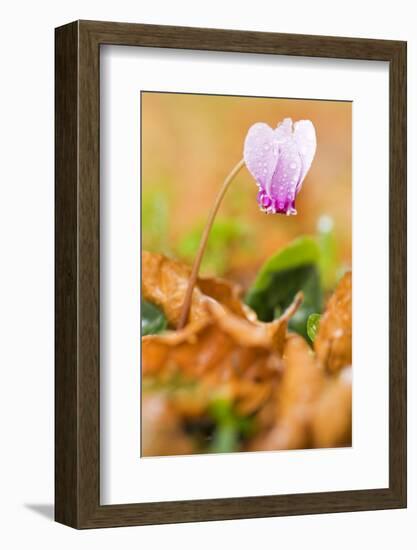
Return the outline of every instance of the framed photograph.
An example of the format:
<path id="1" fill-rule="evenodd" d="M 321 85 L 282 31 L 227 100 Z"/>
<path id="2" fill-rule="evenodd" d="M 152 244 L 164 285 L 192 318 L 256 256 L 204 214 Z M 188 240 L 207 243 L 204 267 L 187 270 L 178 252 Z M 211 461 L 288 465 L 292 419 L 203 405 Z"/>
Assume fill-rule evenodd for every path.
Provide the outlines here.
<path id="1" fill-rule="evenodd" d="M 56 29 L 56 516 L 56 520 L 77 529 L 398 508 L 406 507 L 406 42 L 85 21 L 77 21 Z"/>

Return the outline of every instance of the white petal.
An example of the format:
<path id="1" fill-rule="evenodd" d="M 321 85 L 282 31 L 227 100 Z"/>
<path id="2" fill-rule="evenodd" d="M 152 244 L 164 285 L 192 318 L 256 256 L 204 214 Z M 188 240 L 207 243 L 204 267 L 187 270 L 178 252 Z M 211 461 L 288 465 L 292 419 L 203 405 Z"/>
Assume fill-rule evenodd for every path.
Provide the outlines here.
<path id="1" fill-rule="evenodd" d="M 265 123 L 255 123 L 248 131 L 244 144 L 244 157 L 245 163 L 249 171 L 260 187 L 264 189 L 268 188 L 278 160 L 278 145 L 274 139 L 274 131 Z"/>
<path id="2" fill-rule="evenodd" d="M 291 138 L 292 138 L 293 130 L 293 123 L 291 118 L 285 118 L 282 122 L 278 124 L 277 128 L 275 130 L 275 138 L 280 142 L 286 141 Z"/>
<path id="3" fill-rule="evenodd" d="M 302 169 L 300 181 L 300 187 L 311 166 L 316 150 L 317 142 L 315 129 L 313 123 L 309 120 L 300 120 L 294 124 L 294 138 L 296 142 L 298 151 L 302 161 Z"/>

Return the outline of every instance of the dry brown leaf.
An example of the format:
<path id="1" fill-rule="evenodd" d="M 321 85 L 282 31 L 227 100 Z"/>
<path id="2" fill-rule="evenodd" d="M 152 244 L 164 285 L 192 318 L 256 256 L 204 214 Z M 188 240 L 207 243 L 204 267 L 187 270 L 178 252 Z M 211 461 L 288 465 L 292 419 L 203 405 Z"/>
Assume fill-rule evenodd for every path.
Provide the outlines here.
<path id="1" fill-rule="evenodd" d="M 175 408 L 164 395 L 158 394 L 143 396 L 142 407 L 142 456 L 162 456 L 192 454 L 195 450 L 191 439 L 186 435 L 182 429 L 180 416 Z"/>
<path id="2" fill-rule="evenodd" d="M 269 323 L 247 320 L 231 313 L 215 302 L 207 304 L 208 316 L 188 325 L 182 330 L 167 332 L 163 334 L 142 337 L 142 376 L 167 376 L 172 377 L 179 374 L 187 380 L 197 380 L 206 387 L 210 389 L 209 393 L 220 392 L 234 401 L 241 414 L 249 414 L 262 405 L 270 395 L 279 378 L 282 363 L 281 359 L 288 320 L 301 303 L 302 295 L 298 295 L 294 302 L 281 318 Z"/>
<path id="3" fill-rule="evenodd" d="M 293 303 L 280 318 L 270 323 L 264 323 L 241 318 L 231 313 L 214 302 L 205 304 L 206 313 L 204 317 L 187 325 L 184 329 L 146 336 L 142 337 L 142 349 L 143 371 L 144 375 L 156 373 L 162 369 L 169 370 L 169 364 L 175 364 L 176 368 L 184 373 L 194 377 L 213 369 L 220 370 L 227 357 L 226 363 L 230 365 L 228 354 L 233 351 L 233 371 L 244 371 L 249 366 L 255 364 L 253 358 L 261 353 L 268 356 L 272 351 L 282 355 L 288 321 L 298 308 L 302 300 L 302 294 L 298 294 Z M 237 354 L 242 355 L 245 360 L 242 364 L 236 359 Z"/>
<path id="4" fill-rule="evenodd" d="M 329 380 L 316 405 L 312 425 L 314 446 L 320 448 L 344 446 L 350 446 L 352 439 L 352 379 L 351 366 L 343 369 L 335 376 Z"/>
<path id="5" fill-rule="evenodd" d="M 322 390 L 325 378 L 325 374 L 317 362 L 312 351 L 304 339 L 297 335 L 292 335 L 287 339 L 284 354 L 284 368 L 281 383 L 278 390 L 275 422 L 275 426 L 267 433 L 257 437 L 250 445 L 250 450 L 273 450 L 306 448 L 311 446 L 311 420 L 315 404 Z"/>
<path id="6" fill-rule="evenodd" d="M 327 304 L 326 309 L 320 320 L 319 327 L 314 343 L 314 347 L 318 358 L 321 362 L 331 372 L 337 372 L 343 367 L 351 365 L 352 361 L 352 279 L 351 272 L 344 275 Z"/>
<path id="7" fill-rule="evenodd" d="M 242 290 L 240 286 L 227 280 L 216 277 L 208 278 L 199 277 L 197 283 L 197 285 L 203 294 L 212 298 L 237 315 L 254 321 L 257 318 L 255 312 L 242 302 L 241 299 Z"/>
<path id="8" fill-rule="evenodd" d="M 181 334 L 172 334 L 147 336 L 142 339 L 142 372 L 144 377 L 151 375 L 158 377 L 162 373 L 168 373 L 172 377 L 179 375 L 188 381 L 197 379 L 200 385 L 207 388 L 207 396 L 221 392 L 222 396 L 241 402 L 241 407 L 247 413 L 249 408 L 256 407 L 268 391 L 267 387 L 274 380 L 281 365 L 280 355 L 262 346 L 254 347 L 237 343 L 232 334 L 223 331 L 214 319 L 188 325 Z"/>
<path id="9" fill-rule="evenodd" d="M 282 316 L 275 320 L 267 323 L 256 320 L 249 320 L 230 314 L 217 304 L 213 302 L 207 305 L 208 309 L 219 325 L 225 332 L 233 336 L 236 342 L 244 346 L 263 347 L 267 349 L 276 350 L 282 355 L 283 354 L 288 322 L 298 309 L 303 300 L 303 295 L 300 291 Z"/>
<path id="10" fill-rule="evenodd" d="M 315 354 L 304 339 L 287 331 L 287 324 L 303 300 L 301 292 L 282 317 L 270 323 L 259 322 L 254 313 L 239 300 L 240 290 L 237 285 L 215 278 L 200 278 L 194 290 L 189 324 L 183 329 L 142 337 L 142 373 L 144 381 L 157 382 L 155 392 L 144 392 L 143 419 L 145 441 L 143 451 L 146 456 L 169 454 L 188 454 L 195 451 L 193 439 L 183 430 L 186 422 L 204 419 L 213 398 L 223 397 L 233 402 L 236 412 L 244 416 L 255 415 L 257 432 L 245 445 L 246 450 L 271 450 L 348 445 L 351 441 L 351 386 L 348 381 L 349 369 L 340 370 L 351 363 L 351 273 L 341 280 L 322 317 L 314 346 Z M 160 255 L 143 252 L 142 281 L 143 297 L 163 309 L 171 327 L 175 327 L 179 319 L 190 271 L 188 266 Z M 178 376 L 186 384 L 170 390 L 170 383 Z"/>
<path id="11" fill-rule="evenodd" d="M 179 261 L 170 259 L 160 254 L 142 251 L 142 297 L 160 307 L 164 312 L 171 327 L 177 327 L 186 291 L 191 270 L 189 266 Z M 254 318 L 254 313 L 240 301 L 239 296 L 241 291 L 239 286 L 228 281 L 217 278 L 199 278 L 194 289 L 189 319 L 191 323 L 208 317 L 207 303 L 213 300 L 217 301 L 234 313 L 243 317 Z"/>
<path id="12" fill-rule="evenodd" d="M 280 416 L 290 416 L 293 412 L 295 408 L 300 408 L 299 415 L 308 416 L 310 406 L 317 398 L 322 388 L 324 379 L 324 372 L 317 362 L 313 352 L 305 340 L 300 336 L 294 334 L 287 340 L 284 352 L 284 374 L 282 384 L 280 391 L 280 402 L 279 404 Z"/>

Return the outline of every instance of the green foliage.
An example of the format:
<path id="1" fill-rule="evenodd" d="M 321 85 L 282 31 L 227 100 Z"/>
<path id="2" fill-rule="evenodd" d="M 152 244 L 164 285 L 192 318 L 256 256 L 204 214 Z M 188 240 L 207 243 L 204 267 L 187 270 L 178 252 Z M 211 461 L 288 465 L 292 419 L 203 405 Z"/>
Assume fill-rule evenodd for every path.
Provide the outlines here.
<path id="1" fill-rule="evenodd" d="M 319 267 L 322 283 L 325 290 L 332 290 L 337 282 L 338 274 L 337 249 L 335 236 L 334 232 L 333 221 L 329 216 L 321 216 L 317 225 L 318 234 L 317 238 L 320 251 L 319 260 Z"/>
<path id="2" fill-rule="evenodd" d="M 187 379 L 177 372 L 176 372 L 162 379 L 152 376 L 144 376 L 142 379 L 142 390 L 145 392 L 165 392 L 172 395 L 178 393 L 194 392 L 198 381 Z"/>
<path id="3" fill-rule="evenodd" d="M 239 450 L 240 440 L 252 433 L 253 425 L 252 419 L 248 417 L 242 417 L 235 412 L 232 403 L 226 399 L 218 398 L 211 403 L 210 408 L 210 415 L 214 420 L 216 425 L 209 451 L 215 453 L 221 453 L 234 452 Z"/>
<path id="4" fill-rule="evenodd" d="M 314 342 L 319 326 L 320 318 L 321 320 L 321 315 L 316 313 L 313 313 L 308 317 L 307 322 L 307 332 L 308 336 L 312 342 Z"/>
<path id="5" fill-rule="evenodd" d="M 226 219 L 218 218 L 212 227 L 203 260 L 201 272 L 210 272 L 219 275 L 223 274 L 229 266 L 229 260 L 235 248 L 244 249 L 249 249 L 251 245 L 249 236 L 250 232 L 247 226 L 237 219 Z M 203 231 L 204 224 L 199 224 L 182 238 L 177 248 L 178 253 L 187 263 L 192 263 L 197 251 Z"/>
<path id="6" fill-rule="evenodd" d="M 298 291 L 302 291 L 304 295 L 304 302 L 289 323 L 289 328 L 307 338 L 307 320 L 310 315 L 322 309 L 323 295 L 318 267 L 320 254 L 320 250 L 316 240 L 311 237 L 300 237 L 274 255 L 264 264 L 248 293 L 246 297 L 246 302 L 257 314 L 259 319 L 263 321 L 270 321 L 279 316 L 285 308 L 289 306 Z"/>
<path id="7" fill-rule="evenodd" d="M 164 331 L 167 327 L 167 321 L 163 312 L 153 304 L 145 300 L 141 300 L 141 335 L 144 336 L 152 334 L 156 334 Z"/>
<path id="8" fill-rule="evenodd" d="M 168 241 L 169 217 L 169 198 L 166 193 L 160 190 L 157 187 L 142 193 L 141 217 L 142 233 L 142 245 L 145 250 L 167 254 L 170 252 L 170 246 Z"/>

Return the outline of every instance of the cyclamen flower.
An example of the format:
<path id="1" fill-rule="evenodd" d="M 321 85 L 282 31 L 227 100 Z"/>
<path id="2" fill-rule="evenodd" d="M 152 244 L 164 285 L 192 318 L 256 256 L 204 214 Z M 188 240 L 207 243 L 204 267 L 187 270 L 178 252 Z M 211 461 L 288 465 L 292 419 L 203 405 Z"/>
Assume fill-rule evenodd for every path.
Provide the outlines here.
<path id="1" fill-rule="evenodd" d="M 268 213 L 279 213 L 289 215 L 297 214 L 295 207 L 295 199 L 309 170 L 316 151 L 316 134 L 312 122 L 308 120 L 301 120 L 293 124 L 291 118 L 286 118 L 274 130 L 265 123 L 255 123 L 248 131 L 244 145 L 244 161 L 249 171 L 256 181 L 259 189 L 257 200 L 262 211 Z"/>

